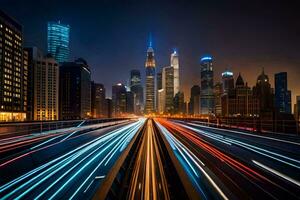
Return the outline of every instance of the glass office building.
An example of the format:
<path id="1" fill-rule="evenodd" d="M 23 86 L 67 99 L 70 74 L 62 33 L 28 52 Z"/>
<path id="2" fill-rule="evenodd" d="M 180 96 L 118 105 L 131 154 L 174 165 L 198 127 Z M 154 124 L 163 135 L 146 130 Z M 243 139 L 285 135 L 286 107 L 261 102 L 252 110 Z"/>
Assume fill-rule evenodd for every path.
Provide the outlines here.
<path id="1" fill-rule="evenodd" d="M 213 89 L 214 87 L 213 74 L 213 70 L 212 57 L 210 56 L 206 56 L 201 58 L 201 83 L 200 106 L 201 114 L 209 114 L 213 113 L 214 109 L 214 93 Z"/>
<path id="2" fill-rule="evenodd" d="M 288 85 L 287 72 L 279 72 L 281 73 L 276 73 L 275 76 L 274 81 L 275 79 L 275 105 L 278 111 L 282 113 L 287 113 L 291 114 L 291 92 L 292 91 L 288 90 Z"/>
<path id="3" fill-rule="evenodd" d="M 48 53 L 49 53 L 54 57 L 56 61 L 60 63 L 65 62 L 67 62 L 69 58 L 69 45 L 70 27 L 69 25 L 65 25 L 60 23 L 60 21 L 56 22 L 48 22 L 47 35 L 47 47 Z"/>

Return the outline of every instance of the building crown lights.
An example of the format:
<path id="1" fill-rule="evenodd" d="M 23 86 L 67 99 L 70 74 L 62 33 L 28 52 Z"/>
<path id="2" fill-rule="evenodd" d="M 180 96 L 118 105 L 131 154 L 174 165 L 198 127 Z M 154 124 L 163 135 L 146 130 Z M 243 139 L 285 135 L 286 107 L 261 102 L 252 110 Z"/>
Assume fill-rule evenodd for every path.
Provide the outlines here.
<path id="1" fill-rule="evenodd" d="M 233 72 L 227 71 L 226 71 L 222 73 L 222 76 L 233 76 Z"/>
<path id="2" fill-rule="evenodd" d="M 202 57 L 201 60 L 202 61 L 208 60 L 212 60 L 212 57 L 210 56 L 204 56 L 206 57 Z"/>

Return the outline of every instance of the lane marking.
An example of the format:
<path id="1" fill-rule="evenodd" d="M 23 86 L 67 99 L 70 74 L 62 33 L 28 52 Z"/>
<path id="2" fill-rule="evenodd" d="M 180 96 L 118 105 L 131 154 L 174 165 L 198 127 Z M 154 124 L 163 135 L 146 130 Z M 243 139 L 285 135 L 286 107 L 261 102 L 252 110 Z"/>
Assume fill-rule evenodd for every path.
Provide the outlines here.
<path id="1" fill-rule="evenodd" d="M 105 178 L 105 175 L 101 175 L 103 176 L 95 176 L 95 179 L 101 179 Z"/>

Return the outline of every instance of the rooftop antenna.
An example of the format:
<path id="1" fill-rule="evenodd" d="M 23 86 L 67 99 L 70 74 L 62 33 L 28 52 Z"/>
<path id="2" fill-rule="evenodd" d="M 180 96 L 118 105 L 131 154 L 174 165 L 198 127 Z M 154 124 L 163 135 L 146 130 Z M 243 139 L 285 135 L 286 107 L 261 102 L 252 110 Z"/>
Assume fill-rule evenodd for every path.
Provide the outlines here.
<path id="1" fill-rule="evenodd" d="M 152 35 L 150 31 L 149 36 L 149 47 L 152 47 Z"/>

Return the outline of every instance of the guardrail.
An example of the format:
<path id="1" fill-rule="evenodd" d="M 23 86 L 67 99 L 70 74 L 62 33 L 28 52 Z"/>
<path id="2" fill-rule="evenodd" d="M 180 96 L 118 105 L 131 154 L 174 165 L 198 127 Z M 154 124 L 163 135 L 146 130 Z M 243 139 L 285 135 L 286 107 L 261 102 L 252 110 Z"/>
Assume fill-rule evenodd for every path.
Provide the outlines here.
<path id="1" fill-rule="evenodd" d="M 105 119 L 95 119 L 77 120 L 55 121 L 49 121 L 27 122 L 21 122 L 17 123 L 15 122 L 1 123 L 0 126 L 0 138 L 7 137 L 23 135 L 30 134 L 41 133 L 47 131 L 55 130 L 64 128 L 75 127 L 90 125 L 100 123 L 116 121 L 124 120 L 129 119 L 133 119 L 131 118 L 107 118 Z"/>
<path id="2" fill-rule="evenodd" d="M 196 121 L 202 122 L 204 125 L 211 126 L 226 128 L 233 129 L 239 129 L 253 132 L 262 133 L 272 133 L 296 135 L 300 135 L 300 122 L 295 120 L 266 120 L 258 118 L 245 119 L 241 118 L 218 118 L 214 119 L 204 118 L 198 119 L 200 118 L 191 118 L 173 117 L 169 117 L 167 118 L 174 119 Z"/>

